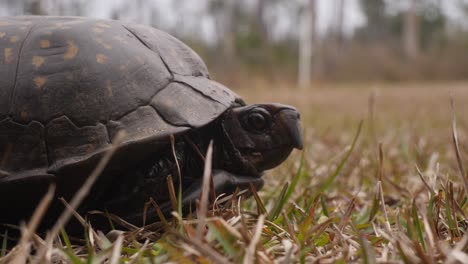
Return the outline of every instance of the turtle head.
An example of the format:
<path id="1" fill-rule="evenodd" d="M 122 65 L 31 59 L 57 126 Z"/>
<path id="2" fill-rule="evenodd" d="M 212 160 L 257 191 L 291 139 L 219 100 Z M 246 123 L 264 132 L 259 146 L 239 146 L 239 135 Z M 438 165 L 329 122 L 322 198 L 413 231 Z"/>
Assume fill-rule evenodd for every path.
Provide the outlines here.
<path id="1" fill-rule="evenodd" d="M 242 160 L 244 166 L 251 167 L 246 171 L 253 171 L 257 174 L 277 166 L 286 159 L 294 148 L 302 149 L 303 142 L 300 124 L 300 113 L 293 107 L 280 104 L 257 104 L 232 108 L 226 114 L 224 121 L 224 129 L 232 144 L 238 154 Z"/>

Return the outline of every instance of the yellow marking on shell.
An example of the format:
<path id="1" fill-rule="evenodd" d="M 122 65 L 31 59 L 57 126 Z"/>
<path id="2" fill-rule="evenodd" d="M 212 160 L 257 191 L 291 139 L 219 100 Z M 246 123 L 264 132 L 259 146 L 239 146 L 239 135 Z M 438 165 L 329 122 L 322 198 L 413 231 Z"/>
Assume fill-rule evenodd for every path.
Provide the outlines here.
<path id="1" fill-rule="evenodd" d="M 45 58 L 41 56 L 33 56 L 32 60 L 32 64 L 36 67 L 36 69 L 43 65 L 45 61 Z"/>
<path id="2" fill-rule="evenodd" d="M 10 37 L 10 41 L 11 43 L 15 43 L 19 40 L 18 36 L 15 35 L 15 36 Z"/>
<path id="3" fill-rule="evenodd" d="M 92 30 L 96 33 L 103 33 L 104 31 L 104 29 L 96 27 L 95 26 Z"/>
<path id="4" fill-rule="evenodd" d="M 107 56 L 106 56 L 103 54 L 97 54 L 96 57 L 96 61 L 100 64 L 105 64 L 107 61 Z"/>
<path id="5" fill-rule="evenodd" d="M 49 46 L 51 45 L 49 40 L 45 39 L 41 40 L 40 41 L 40 47 L 44 49 L 51 47 Z"/>
<path id="6" fill-rule="evenodd" d="M 108 49 L 112 49 L 112 46 L 104 41 L 103 39 L 98 37 L 99 38 L 95 38 L 96 42 L 97 42 L 103 46 L 104 48 Z"/>
<path id="7" fill-rule="evenodd" d="M 111 80 L 106 80 L 106 89 L 109 97 L 112 97 L 113 95 L 113 90 Z"/>
<path id="8" fill-rule="evenodd" d="M 9 64 L 12 63 L 13 59 L 12 48 L 5 48 L 4 51 L 4 62 L 5 64 Z"/>
<path id="9" fill-rule="evenodd" d="M 111 28 L 111 26 L 107 24 L 103 23 L 96 23 L 95 26 L 100 27 L 107 28 Z"/>
<path id="10" fill-rule="evenodd" d="M 0 26 L 5 26 L 10 25 L 10 23 L 5 21 L 0 21 Z"/>
<path id="11" fill-rule="evenodd" d="M 34 78 L 33 81 L 37 89 L 42 89 L 45 84 L 47 81 L 47 77 L 43 76 L 38 76 Z"/>
<path id="12" fill-rule="evenodd" d="M 2 38 L 7 34 L 5 32 L 0 32 L 0 38 Z"/>
<path id="13" fill-rule="evenodd" d="M 77 54 L 78 52 L 78 47 L 74 41 L 70 40 L 67 41 L 67 46 L 68 46 L 67 50 L 64 55 L 64 59 L 67 60 L 73 59 Z"/>

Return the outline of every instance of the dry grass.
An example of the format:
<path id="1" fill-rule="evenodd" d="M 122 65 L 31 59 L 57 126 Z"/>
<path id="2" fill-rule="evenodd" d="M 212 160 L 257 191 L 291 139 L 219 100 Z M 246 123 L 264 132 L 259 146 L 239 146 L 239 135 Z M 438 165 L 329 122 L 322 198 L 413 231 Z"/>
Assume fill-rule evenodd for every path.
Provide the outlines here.
<path id="1" fill-rule="evenodd" d="M 295 105 L 301 110 L 305 127 L 306 148 L 303 153 L 296 152 L 284 165 L 267 175 L 265 188 L 248 201 L 236 196 L 220 198 L 225 201 L 213 207 L 203 208 L 198 218 L 181 219 L 177 216 L 172 220 L 145 228 L 131 227 L 123 232 L 113 232 L 105 235 L 91 228 L 84 236 L 86 243 L 73 246 L 64 232 L 57 236 L 53 246 L 47 246 L 41 238 L 33 235 L 28 241 L 33 248 L 39 249 L 46 245 L 46 261 L 58 263 L 159 263 L 169 261 L 184 263 L 198 262 L 247 263 L 353 263 L 467 263 L 467 200 L 463 177 L 467 177 L 463 164 L 467 154 L 467 120 L 464 114 L 468 109 L 468 83 L 448 83 L 426 84 L 419 83 L 401 85 L 325 85 L 304 91 L 265 88 L 264 84 L 256 85 L 254 89 L 242 89 L 238 92 L 250 102 L 277 101 Z M 454 99 L 458 134 L 452 135 L 452 113 L 450 105 L 450 93 Z M 4 262 L 16 252 L 0 249 Z M 28 254 L 24 259 L 35 259 Z"/>

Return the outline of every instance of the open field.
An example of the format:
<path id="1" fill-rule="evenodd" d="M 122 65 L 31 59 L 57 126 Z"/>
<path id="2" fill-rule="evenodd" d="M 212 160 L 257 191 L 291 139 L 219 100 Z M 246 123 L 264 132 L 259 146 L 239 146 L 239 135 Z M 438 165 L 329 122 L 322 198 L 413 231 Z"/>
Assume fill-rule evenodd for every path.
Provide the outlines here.
<path id="1" fill-rule="evenodd" d="M 468 203 L 451 134 L 452 118 L 450 95 L 454 98 L 461 165 L 468 159 L 468 120 L 465 114 L 468 110 L 468 83 L 438 83 L 432 84 L 417 83 L 413 84 L 337 85 L 323 85 L 310 90 L 267 89 L 262 85 L 236 90 L 249 102 L 266 102 L 275 101 L 297 106 L 302 114 L 306 145 L 304 152 L 295 152 L 285 164 L 265 176 L 266 182 L 257 199 L 233 200 L 230 206 L 210 210 L 206 219 L 179 221 L 157 225 L 156 231 L 136 229 L 126 232 L 106 236 L 90 231 L 84 246 L 69 245 L 67 235 L 61 235 L 62 246 L 57 245 L 50 252 L 55 260 L 66 260 L 73 263 L 86 263 L 87 258 L 95 261 L 145 263 L 171 261 L 183 263 L 195 262 L 252 263 L 353 263 L 445 263 L 468 262 L 467 248 L 468 236 L 463 236 L 467 227 Z M 358 128 L 362 119 L 363 124 L 359 133 Z M 33 244 L 41 244 L 37 238 Z"/>

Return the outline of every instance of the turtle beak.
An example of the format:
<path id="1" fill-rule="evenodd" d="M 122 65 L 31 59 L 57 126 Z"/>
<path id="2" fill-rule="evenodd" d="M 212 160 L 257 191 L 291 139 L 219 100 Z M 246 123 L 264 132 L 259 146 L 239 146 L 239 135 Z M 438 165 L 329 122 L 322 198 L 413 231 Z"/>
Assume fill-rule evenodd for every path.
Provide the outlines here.
<path id="1" fill-rule="evenodd" d="M 300 114 L 296 109 L 292 108 L 285 108 L 276 113 L 280 117 L 276 120 L 281 120 L 282 125 L 288 135 L 290 142 L 291 146 L 300 150 L 304 149 L 303 148 L 303 139 L 301 130 L 300 119 Z"/>

